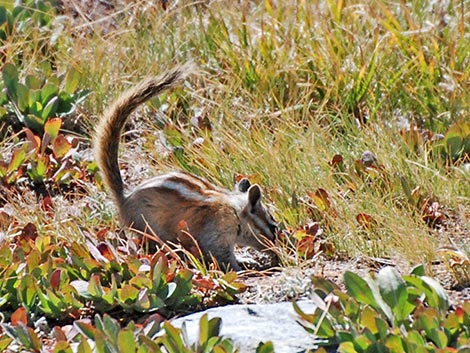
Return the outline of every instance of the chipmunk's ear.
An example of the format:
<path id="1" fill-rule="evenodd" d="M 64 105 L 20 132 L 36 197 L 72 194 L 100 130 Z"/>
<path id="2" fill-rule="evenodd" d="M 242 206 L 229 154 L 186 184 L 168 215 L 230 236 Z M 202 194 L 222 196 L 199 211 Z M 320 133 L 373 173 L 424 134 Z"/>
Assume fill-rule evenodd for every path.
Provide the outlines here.
<path id="1" fill-rule="evenodd" d="M 247 192 L 251 185 L 251 184 L 248 178 L 243 178 L 237 183 L 236 188 L 241 192 Z"/>
<path id="2" fill-rule="evenodd" d="M 253 209 L 258 205 L 262 197 L 262 194 L 260 186 L 256 184 L 253 184 L 248 190 L 248 197 L 249 203 Z"/>

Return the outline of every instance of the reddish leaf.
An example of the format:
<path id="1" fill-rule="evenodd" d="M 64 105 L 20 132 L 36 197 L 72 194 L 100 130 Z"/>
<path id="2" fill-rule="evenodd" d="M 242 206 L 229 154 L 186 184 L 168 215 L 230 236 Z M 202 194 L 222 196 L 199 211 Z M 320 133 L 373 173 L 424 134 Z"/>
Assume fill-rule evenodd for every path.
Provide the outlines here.
<path id="1" fill-rule="evenodd" d="M 68 141 L 64 135 L 60 134 L 53 140 L 52 147 L 53 152 L 54 156 L 56 159 L 60 159 L 64 157 L 71 149 L 72 148 L 72 144 Z"/>
<path id="2" fill-rule="evenodd" d="M 59 290 L 60 286 L 62 270 L 60 269 L 55 269 L 51 275 L 50 281 L 51 287 L 55 290 Z"/>
<path id="3" fill-rule="evenodd" d="M 160 314 L 156 313 L 149 316 L 143 320 L 142 324 L 136 324 L 137 327 L 141 326 L 148 327 L 148 325 L 149 325 L 154 322 L 158 324 L 164 321 L 164 319 Z"/>
<path id="4" fill-rule="evenodd" d="M 173 281 L 176 276 L 175 272 L 171 271 L 170 271 L 165 274 L 165 281 L 168 283 Z"/>
<path id="5" fill-rule="evenodd" d="M 24 131 L 26 135 L 27 140 L 30 142 L 31 150 L 35 150 L 38 151 L 40 147 L 41 143 L 41 140 L 39 136 L 34 135 L 32 131 L 30 129 L 26 128 L 25 127 Z"/>
<path id="6" fill-rule="evenodd" d="M 324 232 L 323 231 L 320 227 L 320 224 L 317 222 L 312 222 L 302 227 L 305 229 L 306 233 L 307 234 L 315 236 L 320 235 Z"/>
<path id="7" fill-rule="evenodd" d="M 334 243 L 333 243 L 329 241 L 322 241 L 320 244 L 319 250 L 323 253 L 329 256 L 331 256 L 335 255 L 336 251 L 336 247 L 335 247 Z"/>
<path id="8" fill-rule="evenodd" d="M 101 254 L 102 255 L 108 260 L 111 261 L 111 260 L 115 260 L 115 257 L 113 253 L 108 244 L 102 242 L 97 245 L 97 248 Z"/>
<path id="9" fill-rule="evenodd" d="M 52 141 L 58 136 L 59 131 L 62 124 L 62 119 L 58 118 L 51 118 L 49 119 L 48 119 L 44 126 L 44 130 L 49 136 Z"/>
<path id="10" fill-rule="evenodd" d="M 338 154 L 336 154 L 330 162 L 329 161 L 330 166 L 335 167 L 343 163 L 344 159 L 343 159 L 342 155 Z"/>
<path id="11" fill-rule="evenodd" d="M 48 195 L 42 199 L 41 208 L 49 217 L 53 217 L 54 215 L 54 208 L 51 197 Z"/>
<path id="12" fill-rule="evenodd" d="M 57 326 L 56 325 L 53 329 L 54 336 L 57 342 L 62 342 L 67 341 L 67 337 L 65 333 L 62 331 L 61 327 Z"/>
<path id="13" fill-rule="evenodd" d="M 365 213 L 360 213 L 356 215 L 356 220 L 359 224 L 362 227 L 367 230 L 369 230 L 377 225 L 377 223 L 374 218 L 370 215 Z"/>
<path id="14" fill-rule="evenodd" d="M 1 210 L 0 211 L 0 229 L 8 227 L 11 224 L 15 222 L 16 222 L 15 218 L 9 214 Z"/>
<path id="15" fill-rule="evenodd" d="M 465 311 L 461 306 L 457 306 L 455 310 L 455 312 L 458 318 L 461 320 L 463 319 L 465 312 Z"/>
<path id="16" fill-rule="evenodd" d="M 315 206 L 321 211 L 330 212 L 328 211 L 332 210 L 331 206 L 331 203 L 327 191 L 321 188 L 319 188 L 313 193 L 307 191 L 307 195 L 313 200 Z"/>
<path id="17" fill-rule="evenodd" d="M 310 258 L 314 256 L 317 252 L 315 248 L 316 246 L 316 240 L 314 236 L 308 235 L 302 238 L 297 245 L 297 252 L 302 255 L 308 258 Z"/>
<path id="18" fill-rule="evenodd" d="M 38 235 L 36 226 L 32 223 L 28 223 L 22 230 L 20 236 L 21 239 L 26 240 L 30 240 L 34 241 L 37 237 Z"/>
<path id="19" fill-rule="evenodd" d="M 160 261 L 161 263 L 161 267 L 163 272 L 168 272 L 168 259 L 166 255 L 163 251 L 158 251 L 152 256 L 151 261 L 151 267 L 154 268 Z"/>
<path id="20" fill-rule="evenodd" d="M 39 150 L 40 155 L 44 155 L 47 147 L 48 147 L 51 141 L 51 138 L 49 134 L 48 133 L 44 133 L 42 137 L 41 145 L 40 152 Z"/>
<path id="21" fill-rule="evenodd" d="M 199 288 L 214 290 L 218 288 L 218 285 L 210 278 L 206 276 L 202 276 L 200 275 L 199 276 L 195 276 L 192 280 L 193 284 Z"/>
<path id="22" fill-rule="evenodd" d="M 24 307 L 20 307 L 12 313 L 11 318 L 11 323 L 13 326 L 17 326 L 20 323 L 24 323 L 22 324 L 27 325 L 28 321 L 28 318 L 27 311 Z"/>
<path id="23" fill-rule="evenodd" d="M 100 241 L 106 241 L 108 238 L 108 229 L 106 228 L 101 228 L 96 234 L 96 238 Z"/>

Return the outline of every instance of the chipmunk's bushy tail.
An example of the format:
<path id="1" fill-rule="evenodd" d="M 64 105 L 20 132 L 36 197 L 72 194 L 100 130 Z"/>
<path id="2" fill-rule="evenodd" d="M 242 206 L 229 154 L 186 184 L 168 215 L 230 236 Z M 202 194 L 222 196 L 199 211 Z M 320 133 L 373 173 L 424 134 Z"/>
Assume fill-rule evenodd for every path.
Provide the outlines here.
<path id="1" fill-rule="evenodd" d="M 172 69 L 158 76 L 145 79 L 132 88 L 121 94 L 106 110 L 100 119 L 95 130 L 94 141 L 94 151 L 97 162 L 102 174 L 105 187 L 119 205 L 124 201 L 124 188 L 118 162 L 118 152 L 121 133 L 128 117 L 137 107 L 153 97 L 181 83 L 193 70 L 193 64 L 186 64 Z"/>

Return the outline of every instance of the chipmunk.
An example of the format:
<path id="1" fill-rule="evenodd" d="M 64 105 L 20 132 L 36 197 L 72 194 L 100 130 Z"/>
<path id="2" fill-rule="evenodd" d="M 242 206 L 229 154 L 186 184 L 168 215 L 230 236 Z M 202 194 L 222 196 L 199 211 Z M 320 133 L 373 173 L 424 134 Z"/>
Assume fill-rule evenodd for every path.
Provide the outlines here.
<path id="1" fill-rule="evenodd" d="M 191 71 L 190 65 L 184 65 L 168 71 L 159 76 L 146 79 L 127 91 L 121 94 L 113 104 L 109 106 L 100 119 L 95 132 L 94 141 L 95 156 L 102 174 L 105 187 L 112 196 L 118 209 L 122 225 L 139 231 L 157 235 L 163 242 L 176 242 L 181 233 L 181 222 L 187 225 L 188 231 L 196 240 L 205 258 L 215 258 L 220 265 L 239 271 L 240 267 L 234 254 L 234 245 L 249 246 L 258 250 L 268 250 L 262 240 L 263 236 L 272 242 L 275 238 L 279 226 L 261 201 L 263 192 L 258 184 L 251 185 L 248 179 L 244 178 L 236 186 L 235 190 L 231 191 L 218 187 L 195 175 L 185 172 L 177 171 L 159 175 L 139 185 L 128 195 L 124 195 L 124 187 L 118 164 L 118 152 L 121 133 L 128 117 L 137 107 L 158 94 L 181 83 Z"/>

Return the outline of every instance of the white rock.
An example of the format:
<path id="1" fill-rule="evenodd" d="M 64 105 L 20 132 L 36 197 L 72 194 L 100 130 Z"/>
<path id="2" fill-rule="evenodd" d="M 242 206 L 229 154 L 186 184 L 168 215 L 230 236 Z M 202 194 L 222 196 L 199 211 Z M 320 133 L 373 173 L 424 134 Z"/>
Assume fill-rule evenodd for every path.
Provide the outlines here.
<path id="1" fill-rule="evenodd" d="M 199 321 L 201 316 L 207 312 L 209 319 L 219 316 L 222 320 L 221 335 L 232 339 L 236 348 L 242 353 L 255 352 L 259 342 L 272 341 L 276 353 L 295 353 L 317 348 L 313 335 L 309 334 L 297 321 L 301 318 L 294 311 L 292 303 L 288 302 L 283 303 L 242 305 L 231 305 L 209 309 L 205 311 L 192 314 L 172 320 L 171 324 L 180 329 L 184 321 L 189 340 L 192 344 L 197 340 L 199 329 Z M 308 301 L 297 302 L 301 309 L 308 314 L 312 314 L 315 308 L 313 303 Z"/>

